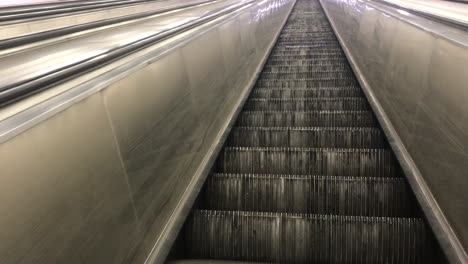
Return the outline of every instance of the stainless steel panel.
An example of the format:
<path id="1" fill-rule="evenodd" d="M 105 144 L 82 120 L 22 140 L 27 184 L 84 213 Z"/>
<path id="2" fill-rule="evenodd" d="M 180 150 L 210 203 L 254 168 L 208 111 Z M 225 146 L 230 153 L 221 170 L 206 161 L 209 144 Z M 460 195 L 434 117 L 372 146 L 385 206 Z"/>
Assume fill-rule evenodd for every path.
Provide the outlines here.
<path id="1" fill-rule="evenodd" d="M 273 42 L 293 4 L 291 0 L 258 2 L 245 10 L 218 19 L 204 26 L 192 30 L 160 47 L 160 51 L 152 50 L 151 57 L 138 58 L 97 78 L 58 95 L 0 122 L 0 135 L 5 135 L 0 146 L 1 186 L 0 214 L 7 216 L 0 218 L 0 225 L 3 235 L 0 244 L 0 263 L 149 263 L 153 260 L 162 261 L 167 252 L 168 240 L 173 239 L 209 169 L 229 127 L 253 83 Z M 259 10 L 265 10 L 263 17 L 255 17 Z M 43 120 L 36 125 L 33 120 Z"/>
<path id="2" fill-rule="evenodd" d="M 121 263 L 128 259 L 129 248 L 135 247 L 138 240 L 139 232 L 125 174 L 106 112 L 102 105 L 102 99 L 98 94 L 81 102 L 27 131 L 0 145 L 0 164 L 2 172 L 0 178 L 0 209 L 2 217 L 0 217 L 1 238 L 0 243 L 0 263 Z M 126 241 L 126 243 L 115 243 L 111 241 Z"/>
<path id="3" fill-rule="evenodd" d="M 468 152 L 466 146 L 468 142 L 468 110 L 467 106 L 468 92 L 466 85 L 468 81 L 468 33 L 462 30 L 371 1 L 354 1 L 322 0 L 323 5 L 348 54 L 349 58 L 389 137 L 393 147 L 406 170 L 411 184 L 423 206 L 436 233 L 450 259 L 455 263 L 467 263 L 468 235 L 468 213 L 466 205 L 468 201 L 468 178 L 466 174 L 468 170 Z"/>

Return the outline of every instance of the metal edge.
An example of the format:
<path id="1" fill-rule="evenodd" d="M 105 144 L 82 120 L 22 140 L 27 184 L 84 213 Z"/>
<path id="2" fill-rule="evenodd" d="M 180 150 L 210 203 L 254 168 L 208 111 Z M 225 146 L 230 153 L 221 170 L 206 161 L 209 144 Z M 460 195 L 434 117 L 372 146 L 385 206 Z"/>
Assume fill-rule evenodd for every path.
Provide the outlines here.
<path id="1" fill-rule="evenodd" d="M 151 264 L 164 263 L 185 221 L 189 214 L 198 195 L 228 136 L 236 120 L 251 92 L 265 64 L 279 37 L 281 32 L 289 17 L 293 8 L 297 0 L 293 0 L 290 10 L 276 33 L 260 63 L 256 69 L 254 74 L 248 83 L 247 88 L 240 97 L 235 107 L 217 137 L 215 141 L 209 150 L 184 193 L 182 198 L 170 218 L 163 231 L 144 264 Z"/>
<path id="2" fill-rule="evenodd" d="M 356 62 L 348 47 L 335 27 L 334 21 L 330 19 L 330 15 L 322 2 L 324 0 L 318 0 L 348 60 L 384 132 L 388 139 L 389 143 L 397 158 L 405 174 L 410 185 L 414 192 L 433 231 L 450 263 L 463 264 L 468 264 L 468 256 L 459 240 L 432 194 L 430 189 L 421 174 L 391 122 L 375 95 Z"/>

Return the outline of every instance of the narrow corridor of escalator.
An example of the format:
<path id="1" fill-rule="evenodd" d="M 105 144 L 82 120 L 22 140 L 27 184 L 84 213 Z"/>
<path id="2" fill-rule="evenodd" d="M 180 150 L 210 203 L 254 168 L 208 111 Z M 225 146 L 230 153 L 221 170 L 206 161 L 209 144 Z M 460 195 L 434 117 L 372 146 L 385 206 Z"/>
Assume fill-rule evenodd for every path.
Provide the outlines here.
<path id="1" fill-rule="evenodd" d="M 215 165 L 199 197 L 196 207 L 186 223 L 179 240 L 181 251 L 180 258 L 273 262 L 314 263 L 435 263 L 438 249 L 431 232 L 422 217 L 419 208 L 394 156 L 385 139 L 337 40 L 317 0 L 298 0 L 278 40 Z"/>

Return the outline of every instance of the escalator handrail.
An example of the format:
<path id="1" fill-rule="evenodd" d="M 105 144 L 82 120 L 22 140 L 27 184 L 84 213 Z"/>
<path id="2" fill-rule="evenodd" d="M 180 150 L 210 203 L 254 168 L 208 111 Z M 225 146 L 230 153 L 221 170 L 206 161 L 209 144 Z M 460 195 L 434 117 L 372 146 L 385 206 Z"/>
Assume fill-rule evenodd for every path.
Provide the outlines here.
<path id="1" fill-rule="evenodd" d="M 177 10 L 193 7 L 195 6 L 213 2 L 220 1 L 221 0 L 204 0 L 206 1 L 174 6 L 153 10 L 145 12 L 107 19 L 90 22 L 88 23 L 70 26 L 41 32 L 12 38 L 0 40 L 0 50 L 6 49 L 22 45 L 30 44 L 34 42 L 41 41 L 52 38 L 92 29 L 128 21 L 135 20 Z"/>
<path id="2" fill-rule="evenodd" d="M 134 0 L 130 1 L 118 0 L 114 0 L 116 1 L 93 4 L 84 4 L 73 6 L 67 6 L 65 7 L 58 5 L 56 7 L 36 8 L 28 10 L 29 9 L 24 9 L 16 11 L 4 11 L 3 13 L 0 8 L 0 23 L 16 22 L 21 20 L 43 18 L 49 16 L 54 16 L 67 15 L 71 13 L 88 12 L 101 9 L 107 9 L 116 7 L 129 6 L 137 4 L 149 3 L 150 2 L 167 1 L 165 0 Z"/>
<path id="3" fill-rule="evenodd" d="M 96 55 L 85 60 L 69 64 L 61 68 L 47 72 L 37 77 L 20 81 L 0 88 L 0 107 L 8 105 L 34 93 L 41 91 L 61 83 L 72 78 L 83 74 L 108 64 L 116 60 L 154 44 L 191 29 L 202 25 L 215 19 L 233 12 L 237 10 L 243 9 L 260 0 L 246 0 L 211 11 L 200 17 L 193 20 L 174 27 L 135 41 L 127 45 L 115 48 Z"/>

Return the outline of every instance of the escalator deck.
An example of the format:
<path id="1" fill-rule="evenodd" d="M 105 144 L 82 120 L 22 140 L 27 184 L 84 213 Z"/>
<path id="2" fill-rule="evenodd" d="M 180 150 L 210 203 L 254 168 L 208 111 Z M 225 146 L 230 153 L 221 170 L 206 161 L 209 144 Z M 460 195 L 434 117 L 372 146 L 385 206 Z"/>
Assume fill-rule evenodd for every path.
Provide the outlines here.
<path id="1" fill-rule="evenodd" d="M 337 40 L 317 0 L 298 0 L 256 84 L 224 146 L 192 212 L 178 238 L 176 258 L 208 261 L 194 263 L 214 263 L 218 260 L 253 262 L 312 263 L 438 263 L 436 255 L 439 249 L 402 172 Z"/>

